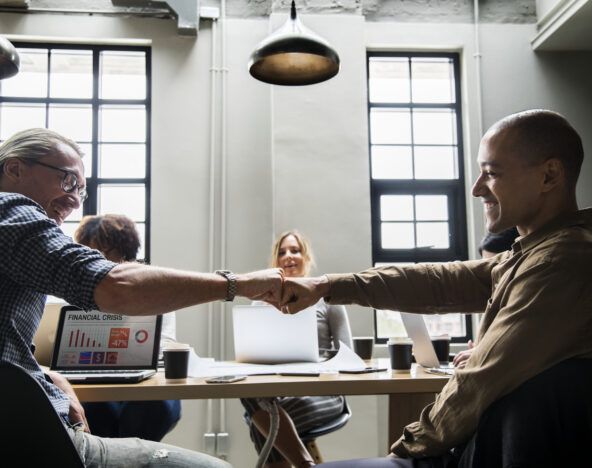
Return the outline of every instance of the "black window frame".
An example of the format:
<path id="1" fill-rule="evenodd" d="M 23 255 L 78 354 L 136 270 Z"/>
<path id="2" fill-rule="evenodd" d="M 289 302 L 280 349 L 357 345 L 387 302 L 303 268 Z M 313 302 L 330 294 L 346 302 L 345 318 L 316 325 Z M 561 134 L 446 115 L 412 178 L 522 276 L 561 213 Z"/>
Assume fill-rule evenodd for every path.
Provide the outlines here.
<path id="1" fill-rule="evenodd" d="M 83 215 L 96 215 L 98 206 L 98 190 L 101 185 L 108 184 L 119 185 L 140 184 L 145 187 L 145 218 L 144 259 L 145 263 L 150 263 L 151 238 L 151 113 L 151 48 L 147 46 L 135 46 L 117 45 L 13 41 L 13 45 L 18 49 L 47 49 L 49 53 L 47 67 L 48 93 L 47 97 L 9 97 L 0 95 L 0 103 L 35 104 L 46 105 L 45 126 L 48 129 L 49 106 L 53 104 L 90 105 L 92 109 L 92 138 L 91 143 L 92 161 L 91 176 L 86 178 L 88 198 L 83 205 Z M 145 163 L 146 170 L 144 178 L 98 178 L 99 114 L 99 108 L 105 105 L 129 106 L 138 105 L 144 106 L 146 110 L 146 120 Z M 145 99 L 103 99 L 99 97 L 100 65 L 100 53 L 106 51 L 132 51 L 145 53 L 146 93 Z M 50 97 L 51 49 L 60 50 L 86 50 L 92 52 L 93 81 L 93 92 L 91 98 L 58 98 Z M 119 144 L 134 143 L 138 142 L 116 142 Z"/>
<path id="2" fill-rule="evenodd" d="M 456 52 L 401 52 L 367 51 L 366 67 L 367 71 L 368 139 L 369 150 L 372 248 L 372 264 L 391 263 L 444 262 L 468 259 L 467 223 L 464 168 L 464 151 L 462 125 L 462 106 L 461 93 L 460 54 Z M 409 109 L 412 114 L 414 109 L 450 109 L 456 113 L 457 157 L 458 178 L 452 179 L 372 179 L 371 111 L 376 108 Z M 411 93 L 409 102 L 393 103 L 371 103 L 370 98 L 370 62 L 373 57 L 407 58 L 409 66 L 409 85 L 411 89 L 413 79 L 410 59 L 417 57 L 424 58 L 447 58 L 451 60 L 455 79 L 455 103 L 413 103 Z M 448 249 L 415 248 L 411 249 L 382 249 L 381 241 L 380 196 L 396 195 L 447 195 L 450 232 L 450 244 Z M 451 342 L 465 342 L 473 337 L 471 314 L 464 314 L 466 335 L 452 338 Z M 377 311 L 374 309 L 374 336 L 377 343 L 386 343 L 387 339 L 378 337 Z M 412 133 L 411 149 L 413 162 L 414 141 Z"/>

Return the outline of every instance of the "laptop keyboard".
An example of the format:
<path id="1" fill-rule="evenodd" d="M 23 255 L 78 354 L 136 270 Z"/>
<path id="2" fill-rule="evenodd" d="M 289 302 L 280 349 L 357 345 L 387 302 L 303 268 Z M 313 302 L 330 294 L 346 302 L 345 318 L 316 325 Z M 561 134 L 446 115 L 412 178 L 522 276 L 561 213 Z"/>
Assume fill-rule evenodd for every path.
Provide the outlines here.
<path id="1" fill-rule="evenodd" d="M 455 369 L 450 367 L 439 367 L 437 368 L 427 368 L 426 370 L 428 373 L 444 375 L 450 375 L 450 376 L 454 375 L 455 371 Z"/>
<path id="2" fill-rule="evenodd" d="M 115 374 L 125 374 L 143 372 L 138 370 L 112 369 L 108 370 L 60 370 L 60 373 L 65 374 L 106 374 L 110 375 Z"/>

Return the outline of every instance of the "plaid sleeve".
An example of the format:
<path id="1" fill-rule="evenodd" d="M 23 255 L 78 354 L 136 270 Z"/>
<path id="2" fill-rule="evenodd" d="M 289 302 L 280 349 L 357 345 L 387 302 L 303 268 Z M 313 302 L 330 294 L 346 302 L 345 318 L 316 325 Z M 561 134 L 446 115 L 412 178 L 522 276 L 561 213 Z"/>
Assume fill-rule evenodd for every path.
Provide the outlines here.
<path id="1" fill-rule="evenodd" d="M 0 267 L 1 273 L 15 283 L 41 293 L 54 295 L 86 310 L 97 309 L 94 299 L 94 288 L 116 264 L 106 260 L 100 252 L 73 242 L 71 238 L 65 235 L 54 221 L 48 218 L 43 209 L 33 201 L 19 194 L 4 194 L 0 199 Z"/>

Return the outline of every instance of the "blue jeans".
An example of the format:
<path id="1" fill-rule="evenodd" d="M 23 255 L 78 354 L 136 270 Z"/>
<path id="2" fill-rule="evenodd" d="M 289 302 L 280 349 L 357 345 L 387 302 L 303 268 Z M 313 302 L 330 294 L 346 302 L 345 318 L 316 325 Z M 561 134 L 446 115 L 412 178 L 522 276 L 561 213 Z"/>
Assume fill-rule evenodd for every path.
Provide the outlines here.
<path id="1" fill-rule="evenodd" d="M 231 468 L 231 465 L 226 462 L 208 455 L 158 442 L 148 441 L 136 438 L 101 438 L 73 428 L 67 428 L 69 433 L 83 461 L 86 468 L 148 468 L 153 467 L 196 468 Z"/>
<path id="2" fill-rule="evenodd" d="M 133 437 L 154 441 L 159 441 L 174 428 L 181 416 L 181 403 L 177 400 L 157 401 L 128 401 L 89 403 L 83 404 L 91 432 L 97 436 L 118 438 Z"/>

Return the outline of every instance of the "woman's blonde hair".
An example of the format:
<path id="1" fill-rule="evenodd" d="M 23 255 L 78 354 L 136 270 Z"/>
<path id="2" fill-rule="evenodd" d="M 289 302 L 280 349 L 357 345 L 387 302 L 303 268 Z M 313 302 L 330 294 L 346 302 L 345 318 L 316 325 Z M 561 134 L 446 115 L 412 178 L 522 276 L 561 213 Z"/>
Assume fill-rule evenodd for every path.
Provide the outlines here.
<path id="1" fill-rule="evenodd" d="M 304 271 L 304 275 L 308 276 L 315 263 L 313 251 L 307 239 L 297 230 L 290 230 L 284 232 L 278 236 L 272 248 L 272 253 L 270 265 L 274 268 L 280 267 L 278 260 L 280 247 L 285 238 L 289 236 L 293 236 L 299 245 L 303 259 Z"/>

